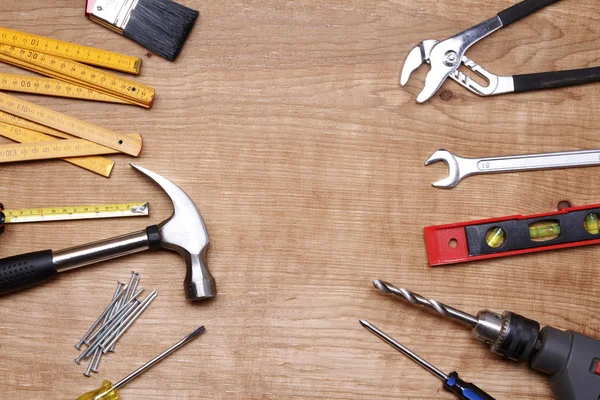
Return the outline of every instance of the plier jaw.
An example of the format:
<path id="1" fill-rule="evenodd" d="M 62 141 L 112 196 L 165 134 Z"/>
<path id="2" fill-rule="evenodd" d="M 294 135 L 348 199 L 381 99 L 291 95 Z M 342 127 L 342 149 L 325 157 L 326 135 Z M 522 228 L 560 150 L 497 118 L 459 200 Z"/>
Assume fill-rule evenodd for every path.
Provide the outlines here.
<path id="1" fill-rule="evenodd" d="M 412 73 L 424 63 L 430 64 L 430 68 L 425 79 L 424 87 L 417 97 L 417 102 L 422 103 L 430 99 L 439 89 L 448 77 L 454 80 L 469 90 L 481 96 L 487 96 L 511 92 L 521 92 L 577 85 L 600 81 L 600 67 L 588 68 L 576 70 L 551 72 L 510 76 L 498 76 L 491 73 L 465 56 L 466 51 L 474 44 L 499 29 L 559 0 L 525 0 L 497 14 L 496 16 L 442 41 L 430 39 L 423 41 L 411 50 L 403 66 L 400 82 L 402 86 L 406 85 Z M 488 86 L 481 85 L 467 75 L 458 70 L 461 64 L 470 69 L 488 81 Z"/>
<path id="2" fill-rule="evenodd" d="M 498 16 L 496 16 L 466 30 L 441 42 L 436 40 L 429 39 L 422 42 L 412 50 L 406 60 L 402 71 L 401 82 L 403 86 L 407 83 L 411 73 L 423 63 L 429 63 L 431 68 L 425 79 L 425 85 L 423 89 L 417 97 L 417 102 L 422 103 L 430 99 L 442 85 L 448 77 L 455 75 L 464 57 L 467 50 L 474 44 L 502 27 L 502 22 Z M 421 55 L 421 62 L 417 66 L 417 58 L 419 52 Z"/>

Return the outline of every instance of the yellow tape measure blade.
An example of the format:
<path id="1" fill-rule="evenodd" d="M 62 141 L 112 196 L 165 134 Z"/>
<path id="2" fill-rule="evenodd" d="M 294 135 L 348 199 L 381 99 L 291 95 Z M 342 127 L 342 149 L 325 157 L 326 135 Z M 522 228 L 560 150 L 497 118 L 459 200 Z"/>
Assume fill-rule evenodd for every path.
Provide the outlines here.
<path id="1" fill-rule="evenodd" d="M 10 209 L 4 210 L 6 224 L 52 221 L 77 220 L 88 219 L 127 217 L 140 217 L 149 215 L 149 202 L 106 204 L 96 205 L 68 206 L 18 209 Z"/>

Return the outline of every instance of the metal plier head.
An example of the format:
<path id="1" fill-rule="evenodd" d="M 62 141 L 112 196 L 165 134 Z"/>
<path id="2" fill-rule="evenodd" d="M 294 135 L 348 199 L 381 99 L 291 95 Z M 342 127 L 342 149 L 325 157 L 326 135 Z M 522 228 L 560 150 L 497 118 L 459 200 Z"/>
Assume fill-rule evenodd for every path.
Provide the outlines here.
<path id="1" fill-rule="evenodd" d="M 430 64 L 431 68 L 426 77 L 425 82 L 425 86 L 417 98 L 418 103 L 423 103 L 432 97 L 448 77 L 452 77 L 456 80 L 459 76 L 458 69 L 465 56 L 467 49 L 475 43 L 503 26 L 498 16 L 486 21 L 443 41 L 429 39 L 423 41 L 411 50 L 404 64 L 401 75 L 401 83 L 404 87 L 408 81 L 412 72 L 419 68 L 424 63 Z"/>
<path id="2" fill-rule="evenodd" d="M 430 70 L 425 79 L 425 84 L 417 99 L 418 103 L 423 103 L 432 97 L 445 81 L 449 77 L 476 94 L 484 96 L 513 92 L 521 92 L 578 85 L 600 81 L 600 67 L 596 67 L 573 70 L 545 72 L 510 76 L 497 76 L 487 71 L 465 56 L 466 51 L 474 44 L 499 29 L 508 25 L 560 0 L 523 0 L 493 17 L 449 38 L 442 41 L 428 39 L 423 41 L 411 50 L 403 66 L 400 83 L 404 86 L 408 81 L 412 72 L 425 63 L 430 64 Z M 488 81 L 489 86 L 483 86 L 458 70 L 461 63 Z"/>

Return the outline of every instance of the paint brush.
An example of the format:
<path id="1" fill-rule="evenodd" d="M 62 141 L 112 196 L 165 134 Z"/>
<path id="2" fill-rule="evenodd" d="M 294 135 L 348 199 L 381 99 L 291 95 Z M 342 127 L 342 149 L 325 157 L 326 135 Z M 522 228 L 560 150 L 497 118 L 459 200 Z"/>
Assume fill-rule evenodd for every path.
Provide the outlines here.
<path id="1" fill-rule="evenodd" d="M 114 31 L 136 42 L 151 51 L 171 61 L 175 60 L 180 52 L 199 15 L 197 11 L 170 0 L 87 0 L 86 15 L 89 19 Z"/>

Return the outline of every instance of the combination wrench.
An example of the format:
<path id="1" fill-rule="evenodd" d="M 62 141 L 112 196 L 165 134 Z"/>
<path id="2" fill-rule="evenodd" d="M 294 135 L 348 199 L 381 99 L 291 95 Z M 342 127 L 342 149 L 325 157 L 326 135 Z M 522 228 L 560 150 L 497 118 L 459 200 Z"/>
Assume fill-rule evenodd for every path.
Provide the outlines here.
<path id="1" fill-rule="evenodd" d="M 427 166 L 439 161 L 445 162 L 449 170 L 449 176 L 434 183 L 433 186 L 440 188 L 453 188 L 463 179 L 472 175 L 487 173 L 495 173 L 525 171 L 562 168 L 595 166 L 600 165 L 600 150 L 591 150 L 545 153 L 494 157 L 480 158 L 467 158 L 458 156 L 444 149 L 439 149 L 424 163 Z"/>

